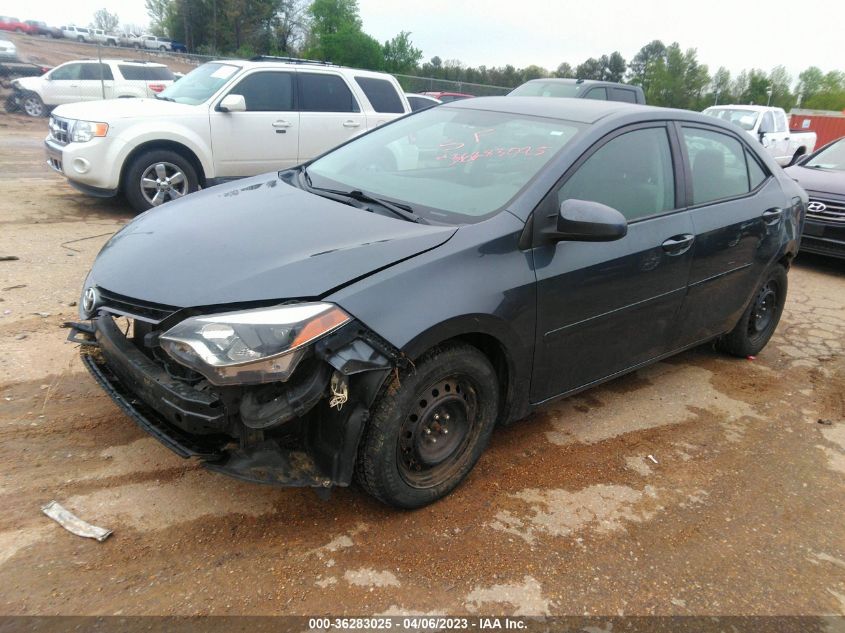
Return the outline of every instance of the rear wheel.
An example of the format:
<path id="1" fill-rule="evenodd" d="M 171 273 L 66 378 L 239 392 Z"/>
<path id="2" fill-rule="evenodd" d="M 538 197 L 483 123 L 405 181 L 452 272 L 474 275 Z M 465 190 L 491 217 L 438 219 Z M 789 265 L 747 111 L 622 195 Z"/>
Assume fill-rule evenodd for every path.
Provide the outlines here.
<path id="1" fill-rule="evenodd" d="M 195 170 L 190 161 L 180 154 L 169 150 L 153 150 L 143 153 L 133 160 L 126 172 L 123 185 L 125 195 L 133 208 L 140 212 L 181 197 L 198 189 L 198 178 Z"/>
<path id="2" fill-rule="evenodd" d="M 783 310 L 788 287 L 786 270 L 782 265 L 778 264 L 771 268 L 756 291 L 753 299 L 733 330 L 719 339 L 717 345 L 720 350 L 736 356 L 744 357 L 757 354 L 765 347 L 776 329 Z"/>
<path id="3" fill-rule="evenodd" d="M 498 382 L 494 368 L 478 349 L 466 345 L 454 345 L 430 352 L 417 362 L 415 370 L 398 377 L 375 406 L 373 415 L 362 438 L 356 470 L 357 481 L 370 494 L 385 503 L 402 508 L 418 508 L 441 498 L 453 490 L 473 468 L 489 440 L 498 412 Z"/>

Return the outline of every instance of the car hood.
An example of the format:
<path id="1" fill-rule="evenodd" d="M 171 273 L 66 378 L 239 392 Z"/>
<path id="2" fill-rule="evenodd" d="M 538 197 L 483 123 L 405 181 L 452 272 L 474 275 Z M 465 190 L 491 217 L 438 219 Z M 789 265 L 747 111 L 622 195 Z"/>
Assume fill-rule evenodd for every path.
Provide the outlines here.
<path id="1" fill-rule="evenodd" d="M 425 225 L 379 215 L 303 191 L 285 183 L 274 173 L 214 187 L 143 213 L 116 234 L 102 247 L 84 287 L 93 285 L 129 298 L 181 308 L 274 300 L 318 298 L 361 277 L 443 244 L 457 231 L 456 227 Z"/>
<path id="2" fill-rule="evenodd" d="M 200 106 L 181 104 L 153 98 L 123 98 L 115 99 L 81 102 L 61 105 L 54 109 L 53 113 L 58 116 L 67 118 L 108 122 L 118 119 L 144 117 L 150 118 L 167 117 L 182 115 L 196 115 L 201 113 Z M 167 84 L 172 83 L 164 80 L 156 83 Z"/>
<path id="3" fill-rule="evenodd" d="M 827 193 L 845 197 L 845 171 L 809 168 L 801 166 L 795 166 L 785 169 L 786 173 L 807 191 L 811 191 L 819 193 Z"/>

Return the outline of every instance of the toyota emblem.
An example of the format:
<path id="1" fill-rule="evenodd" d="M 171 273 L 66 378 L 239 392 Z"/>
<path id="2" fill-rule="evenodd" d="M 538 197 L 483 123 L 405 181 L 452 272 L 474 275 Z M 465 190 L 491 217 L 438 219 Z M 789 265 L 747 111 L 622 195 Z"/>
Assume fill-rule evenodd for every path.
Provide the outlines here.
<path id="1" fill-rule="evenodd" d="M 808 211 L 815 213 L 821 213 L 825 211 L 827 207 L 824 203 L 817 201 L 811 201 L 808 205 Z"/>
<path id="2" fill-rule="evenodd" d="M 85 315 L 89 317 L 92 316 L 95 309 L 98 303 L 99 298 L 97 290 L 93 287 L 89 287 L 84 292 L 82 300 L 82 307 Z"/>

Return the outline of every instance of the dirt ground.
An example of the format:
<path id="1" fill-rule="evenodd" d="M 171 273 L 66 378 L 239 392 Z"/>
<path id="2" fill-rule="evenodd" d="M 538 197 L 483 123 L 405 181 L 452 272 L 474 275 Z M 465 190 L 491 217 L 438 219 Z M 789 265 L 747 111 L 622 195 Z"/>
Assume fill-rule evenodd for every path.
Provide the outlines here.
<path id="1" fill-rule="evenodd" d="M 5 614 L 573 614 L 845 614 L 845 362 L 842 351 L 845 316 L 844 262 L 801 256 L 791 272 L 788 306 L 775 338 L 756 360 L 732 360 L 704 346 L 551 406 L 522 422 L 499 431 L 469 479 L 448 499 L 415 513 L 387 509 L 355 488 L 336 490 L 328 502 L 305 490 L 274 489 L 235 481 L 183 461 L 136 428 L 86 374 L 60 323 L 74 317 L 82 278 L 105 239 L 132 216 L 123 202 L 86 198 L 46 169 L 41 151 L 46 122 L 4 115 L 0 119 L 0 255 L 17 255 L 18 261 L 0 261 L 0 613 Z M 73 536 L 41 514 L 39 507 L 55 499 L 86 520 L 115 530 L 103 544 Z"/>

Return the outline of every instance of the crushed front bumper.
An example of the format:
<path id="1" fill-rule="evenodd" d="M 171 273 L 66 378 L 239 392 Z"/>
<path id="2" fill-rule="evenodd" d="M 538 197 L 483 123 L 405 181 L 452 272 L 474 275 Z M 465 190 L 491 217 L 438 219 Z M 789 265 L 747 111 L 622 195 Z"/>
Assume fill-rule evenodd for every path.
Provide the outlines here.
<path id="1" fill-rule="evenodd" d="M 353 398 L 343 410 L 332 409 L 324 400 L 308 413 L 307 423 L 303 424 L 301 442 L 292 449 L 287 441 L 269 434 L 254 434 L 243 428 L 225 398 L 212 391 L 201 391 L 173 377 L 136 347 L 120 330 L 111 316 L 102 315 L 91 323 L 70 323 L 69 340 L 80 344 L 83 363 L 94 378 L 118 406 L 141 428 L 181 457 L 201 460 L 208 469 L 247 481 L 293 487 L 326 488 L 351 484 L 358 443 L 368 416 L 369 406 L 387 372 L 370 372 L 357 377 L 356 392 L 363 397 Z"/>

